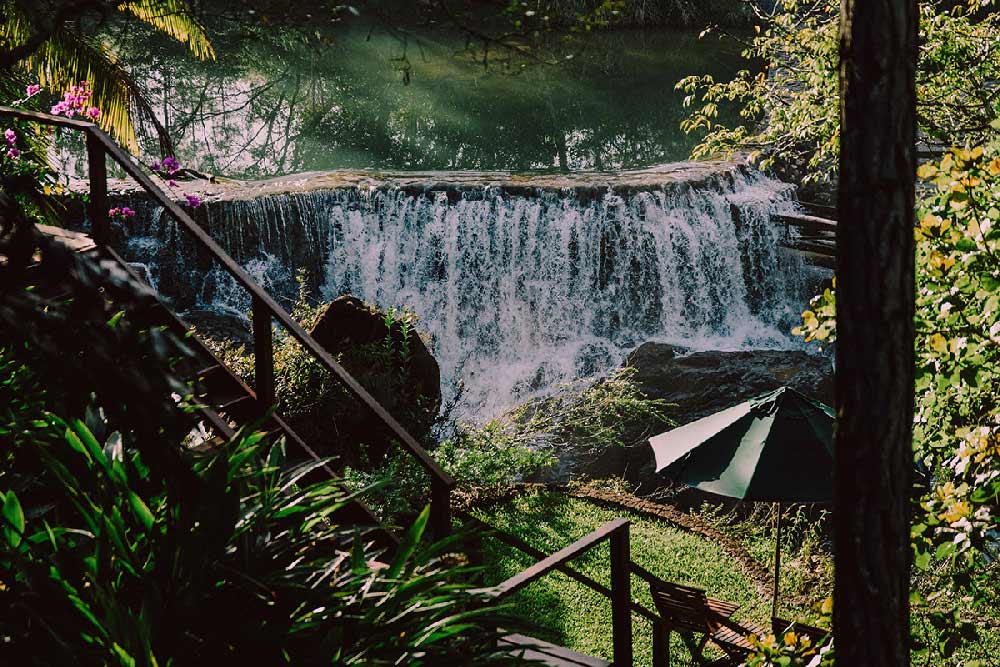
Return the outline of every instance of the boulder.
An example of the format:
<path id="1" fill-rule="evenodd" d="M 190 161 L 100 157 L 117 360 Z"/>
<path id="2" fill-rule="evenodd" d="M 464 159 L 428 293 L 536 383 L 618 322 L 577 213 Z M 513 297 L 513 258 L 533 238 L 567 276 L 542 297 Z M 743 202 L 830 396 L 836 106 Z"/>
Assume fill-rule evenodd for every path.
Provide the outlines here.
<path id="1" fill-rule="evenodd" d="M 442 400 L 440 367 L 415 328 L 410 328 L 404 336 L 402 323 L 398 320 L 392 321 L 392 326 L 387 325 L 385 315 L 357 298 L 345 294 L 322 307 L 317 321 L 310 332 L 311 336 L 331 354 L 347 353 L 362 346 L 381 343 L 390 338 L 395 349 L 407 349 L 403 362 L 405 367 L 401 369 L 408 379 L 412 390 L 404 393 L 422 397 L 428 404 L 427 408 L 436 415 Z M 352 365 L 350 359 L 345 359 L 345 365 Z"/>
<path id="2" fill-rule="evenodd" d="M 806 395 L 828 404 L 833 401 L 833 369 L 829 358 L 800 351 L 775 350 L 690 352 L 685 348 L 668 344 L 647 342 L 628 355 L 627 365 L 636 368 L 635 380 L 649 397 L 666 399 L 675 406 L 671 408 L 672 416 L 681 424 L 692 421 L 783 385 L 791 386 Z"/>
<path id="3" fill-rule="evenodd" d="M 437 418 L 442 399 L 439 366 L 415 328 L 405 328 L 401 320 L 391 318 L 353 296 L 341 296 L 321 308 L 318 318 L 310 332 L 311 336 L 343 365 L 379 403 L 417 439 L 423 439 Z M 379 419 L 351 398 L 345 405 L 332 406 L 332 411 L 320 410 L 335 421 L 335 428 L 316 434 L 319 439 L 339 442 L 341 446 L 334 446 L 334 450 L 349 464 L 360 464 L 353 452 L 356 444 L 365 444 L 370 463 L 382 459 L 392 439 Z"/>

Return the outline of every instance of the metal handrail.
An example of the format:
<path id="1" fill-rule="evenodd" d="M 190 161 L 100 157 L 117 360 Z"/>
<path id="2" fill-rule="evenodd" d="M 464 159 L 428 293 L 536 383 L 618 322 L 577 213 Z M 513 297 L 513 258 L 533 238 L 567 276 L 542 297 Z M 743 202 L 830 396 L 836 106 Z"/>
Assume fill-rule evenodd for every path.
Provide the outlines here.
<path id="1" fill-rule="evenodd" d="M 273 405 L 273 342 L 271 338 L 271 321 L 272 317 L 319 362 L 339 380 L 357 399 L 374 413 L 431 476 L 431 523 L 434 534 L 443 537 L 451 531 L 450 493 L 457 483 L 397 420 L 342 366 L 324 349 L 224 250 L 174 201 L 142 170 L 134 157 L 124 151 L 94 123 L 0 105 L 0 114 L 47 125 L 63 127 L 83 132 L 86 136 L 91 193 L 87 211 L 91 221 L 93 238 L 98 245 L 107 245 L 109 237 L 106 163 L 104 157 L 109 156 L 185 229 L 241 285 L 250 293 L 252 301 L 252 323 L 255 353 L 255 376 L 258 387 L 257 397 L 266 405 Z"/>
<path id="2" fill-rule="evenodd" d="M 613 656 L 615 667 L 633 666 L 632 623 L 631 614 L 637 605 L 632 601 L 630 577 L 633 567 L 630 557 L 629 521 L 625 519 L 616 519 L 605 524 L 594 531 L 488 590 L 493 598 L 500 599 L 516 592 L 553 571 L 563 572 L 609 598 L 611 603 Z M 610 589 L 606 588 L 589 578 L 566 567 L 567 563 L 606 541 L 610 542 Z M 651 620 L 657 621 L 655 614 Z"/>
<path id="3" fill-rule="evenodd" d="M 543 551 L 532 546 L 522 539 L 493 526 L 465 511 L 459 511 L 457 515 L 465 526 L 471 526 L 499 541 L 540 561 L 547 557 Z M 553 569 L 584 585 L 607 598 L 611 599 L 611 590 L 587 575 L 571 567 L 566 562 L 555 564 Z M 652 622 L 658 621 L 659 617 L 656 613 L 632 599 L 631 604 L 632 611 Z M 632 561 L 629 566 L 632 572 L 641 578 L 656 577 Z"/>

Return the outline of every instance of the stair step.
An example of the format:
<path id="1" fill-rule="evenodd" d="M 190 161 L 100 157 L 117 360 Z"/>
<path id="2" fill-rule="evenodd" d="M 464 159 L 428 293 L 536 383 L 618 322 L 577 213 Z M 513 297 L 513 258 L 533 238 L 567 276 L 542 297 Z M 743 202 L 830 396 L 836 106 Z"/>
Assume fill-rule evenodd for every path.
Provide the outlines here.
<path id="1" fill-rule="evenodd" d="M 251 396 L 244 393 L 239 394 L 226 394 L 221 397 L 210 397 L 213 406 L 221 415 L 233 417 L 235 412 L 247 407 L 251 404 L 255 403 L 255 399 Z"/>

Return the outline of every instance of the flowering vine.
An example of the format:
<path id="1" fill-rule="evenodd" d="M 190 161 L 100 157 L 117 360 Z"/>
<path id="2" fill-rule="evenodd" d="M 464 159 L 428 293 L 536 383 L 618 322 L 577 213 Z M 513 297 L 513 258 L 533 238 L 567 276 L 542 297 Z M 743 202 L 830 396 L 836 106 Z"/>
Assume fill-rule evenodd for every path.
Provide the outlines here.
<path id="1" fill-rule="evenodd" d="M 88 81 L 84 80 L 73 86 L 63 93 L 63 99 L 51 107 L 50 112 L 54 115 L 63 115 L 70 118 L 79 113 L 93 120 L 99 119 L 101 115 L 100 110 L 93 106 L 88 106 L 89 101 L 93 94 L 92 87 Z M 28 92 L 31 98 L 31 87 L 29 85 Z"/>

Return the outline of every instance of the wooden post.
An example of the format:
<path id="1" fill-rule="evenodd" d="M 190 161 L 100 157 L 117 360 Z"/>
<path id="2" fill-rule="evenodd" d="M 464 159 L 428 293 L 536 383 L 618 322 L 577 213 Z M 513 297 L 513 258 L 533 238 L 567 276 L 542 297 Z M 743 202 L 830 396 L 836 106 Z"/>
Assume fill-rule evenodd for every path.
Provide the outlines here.
<path id="1" fill-rule="evenodd" d="M 615 667 L 633 667 L 632 627 L 631 622 L 631 598 L 629 524 L 627 522 L 610 535 L 611 592 L 612 631 L 613 639 L 613 655 Z"/>
<path id="2" fill-rule="evenodd" d="M 430 525 L 432 537 L 437 540 L 443 539 L 451 534 L 451 525 L 450 488 L 442 480 L 432 477 L 431 484 L 431 506 Z"/>
<path id="3" fill-rule="evenodd" d="M 669 667 L 670 661 L 669 651 L 670 633 L 670 628 L 666 621 L 662 618 L 653 623 L 653 631 L 652 662 L 653 667 Z"/>
<path id="4" fill-rule="evenodd" d="M 254 365 L 256 395 L 261 408 L 268 409 L 274 405 L 275 395 L 274 380 L 273 338 L 271 314 L 265 303 L 255 296 L 252 301 L 252 309 L 251 318 L 255 358 Z"/>
<path id="5" fill-rule="evenodd" d="M 88 160 L 89 183 L 90 189 L 87 211 L 91 224 L 91 235 L 97 246 L 106 246 L 110 241 L 110 226 L 108 216 L 109 207 L 107 189 L 107 171 L 104 147 L 93 133 L 86 132 L 86 145 Z"/>

